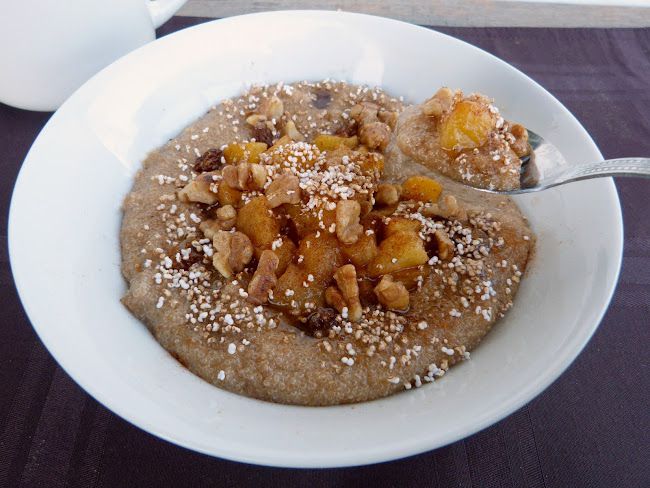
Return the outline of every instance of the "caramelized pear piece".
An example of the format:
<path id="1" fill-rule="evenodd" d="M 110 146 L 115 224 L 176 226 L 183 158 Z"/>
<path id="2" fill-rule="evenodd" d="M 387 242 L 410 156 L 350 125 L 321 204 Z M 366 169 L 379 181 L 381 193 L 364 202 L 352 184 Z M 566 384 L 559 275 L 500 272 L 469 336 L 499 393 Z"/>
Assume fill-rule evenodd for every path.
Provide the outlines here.
<path id="1" fill-rule="evenodd" d="M 270 249 L 274 240 L 277 238 L 280 228 L 280 222 L 274 216 L 271 211 L 267 200 L 265 196 L 260 196 L 252 199 L 248 202 L 238 211 L 236 225 L 237 230 L 241 231 L 249 237 L 253 243 L 254 247 L 258 249 Z"/>
<path id="2" fill-rule="evenodd" d="M 402 193 L 401 198 L 404 200 L 413 200 L 417 201 L 435 203 L 438 199 L 442 191 L 442 186 L 437 181 L 425 176 L 412 176 L 405 181 L 402 185 Z"/>
<path id="3" fill-rule="evenodd" d="M 417 233 L 410 231 L 399 231 L 389 236 L 381 242 L 377 256 L 371 261 L 368 267 L 368 274 L 372 277 L 376 277 L 408 268 L 421 265 L 428 261 L 428 257 L 423 242 Z"/>
<path id="4" fill-rule="evenodd" d="M 443 119 L 440 129 L 440 144 L 443 149 L 448 150 L 458 151 L 480 147 L 486 143 L 490 132 L 494 126 L 494 119 L 487 106 L 478 102 L 469 100 L 463 100 L 456 104 L 447 118 Z"/>
<path id="5" fill-rule="evenodd" d="M 321 151 L 331 151 L 343 145 L 344 145 L 352 149 L 356 148 L 358 145 L 358 140 L 357 136 L 347 137 L 348 138 L 334 135 L 326 134 L 321 134 L 316 136 L 313 142 Z"/>

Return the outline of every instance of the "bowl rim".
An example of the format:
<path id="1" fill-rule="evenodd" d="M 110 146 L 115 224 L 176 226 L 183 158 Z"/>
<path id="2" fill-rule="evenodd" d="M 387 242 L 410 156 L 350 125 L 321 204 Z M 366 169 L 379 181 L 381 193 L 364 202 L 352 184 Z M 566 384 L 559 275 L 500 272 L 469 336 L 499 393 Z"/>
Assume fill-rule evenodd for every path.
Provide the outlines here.
<path id="1" fill-rule="evenodd" d="M 354 22 L 356 18 L 373 22 L 397 24 L 404 28 L 426 31 L 432 35 L 451 39 L 481 53 L 500 64 L 505 69 L 525 77 L 528 82 L 538 87 L 565 109 L 601 158 L 602 155 L 590 135 L 574 115 L 564 105 L 532 78 L 498 57 L 465 41 L 430 28 L 393 19 L 365 14 L 327 10 L 280 10 L 241 15 L 208 21 L 170 33 L 125 55 L 112 63 L 91 78 L 72 94 L 41 130 L 26 156 L 15 183 L 9 210 L 8 227 L 8 248 L 11 268 L 17 292 L 27 316 L 40 340 L 64 371 L 87 393 L 106 408 L 131 424 L 157 437 L 189 450 L 234 461 L 280 467 L 336 467 L 364 465 L 399 459 L 442 447 L 476 433 L 505 418 L 538 396 L 570 366 L 593 336 L 610 304 L 620 276 L 623 253 L 623 223 L 621 207 L 616 187 L 612 178 L 607 178 L 606 196 L 615 206 L 617 228 L 613 230 L 616 270 L 614 278 L 607 286 L 606 296 L 589 331 L 566 355 L 549 367 L 544 376 L 537 378 L 511 398 L 507 406 L 487 417 L 455 429 L 433 441 L 429 439 L 418 442 L 407 441 L 391 444 L 390 451 L 380 445 L 375 449 L 341 455 L 334 454 L 325 459 L 306 456 L 288 461 L 280 455 L 265 451 L 253 452 L 230 447 L 225 449 L 217 445 L 208 449 L 184 439 L 179 438 L 126 407 L 117 404 L 91 382 L 77 374 L 67 359 L 53 350 L 44 339 L 39 326 L 33 320 L 34 313 L 26 292 L 29 287 L 29 278 L 15 258 L 15 249 L 20 245 L 15 238 L 16 216 L 15 196 L 24 185 L 25 163 L 30 160 L 32 151 L 42 134 L 57 121 L 59 113 L 64 111 L 72 99 L 92 81 L 103 76 L 126 58 L 133 57 L 157 44 L 171 42 L 176 38 L 201 29 L 211 29 L 215 25 L 245 21 L 252 17 L 293 15 L 314 17 L 336 15 Z M 287 406 L 293 408 L 326 409 L 342 407 L 309 407 Z"/>

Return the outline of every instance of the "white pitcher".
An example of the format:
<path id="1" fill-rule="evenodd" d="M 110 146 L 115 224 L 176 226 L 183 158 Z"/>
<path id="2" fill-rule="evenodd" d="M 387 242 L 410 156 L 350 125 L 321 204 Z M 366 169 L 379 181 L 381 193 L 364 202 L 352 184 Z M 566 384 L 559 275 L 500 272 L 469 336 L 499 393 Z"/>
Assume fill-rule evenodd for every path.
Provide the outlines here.
<path id="1" fill-rule="evenodd" d="M 24 109 L 49 111 L 58 108 L 66 98 L 95 73 L 129 51 L 155 39 L 155 29 L 167 20 L 184 4 L 186 0 L 14 0 L 3 2 L 0 8 L 0 102 Z"/>

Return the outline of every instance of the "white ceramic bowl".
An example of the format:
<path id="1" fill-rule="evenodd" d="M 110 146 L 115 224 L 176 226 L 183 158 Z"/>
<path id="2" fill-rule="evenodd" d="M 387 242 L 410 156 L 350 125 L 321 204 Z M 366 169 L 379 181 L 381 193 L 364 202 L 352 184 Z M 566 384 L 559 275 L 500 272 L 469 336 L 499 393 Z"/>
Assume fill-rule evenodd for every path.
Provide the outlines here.
<path id="1" fill-rule="evenodd" d="M 344 466 L 390 460 L 439 447 L 469 435 L 505 417 L 541 392 L 566 369 L 594 332 L 613 293 L 621 261 L 622 225 L 619 203 L 613 181 L 606 179 L 583 182 L 517 199 L 539 237 L 537 253 L 512 310 L 471 357 L 438 382 L 381 400 L 357 405 L 322 408 L 293 407 L 261 402 L 222 391 L 195 377 L 172 359 L 118 301 L 125 289 L 119 268 L 120 205 L 144 156 L 221 99 L 238 93 L 250 82 L 333 78 L 380 86 L 411 101 L 421 101 L 442 84 L 491 95 L 507 117 L 525 124 L 554 143 L 572 161 L 599 159 L 601 154 L 579 122 L 555 99 L 540 86 L 504 62 L 472 46 L 430 30 L 387 19 L 345 13 L 312 11 L 256 14 L 211 22 L 167 36 L 126 56 L 98 74 L 74 94 L 51 119 L 31 149 L 17 181 L 10 213 L 9 239 L 11 261 L 17 286 L 26 310 L 40 338 L 68 374 L 100 402 L 130 422 L 162 438 L 197 451 L 234 460 L 281 466 Z"/>

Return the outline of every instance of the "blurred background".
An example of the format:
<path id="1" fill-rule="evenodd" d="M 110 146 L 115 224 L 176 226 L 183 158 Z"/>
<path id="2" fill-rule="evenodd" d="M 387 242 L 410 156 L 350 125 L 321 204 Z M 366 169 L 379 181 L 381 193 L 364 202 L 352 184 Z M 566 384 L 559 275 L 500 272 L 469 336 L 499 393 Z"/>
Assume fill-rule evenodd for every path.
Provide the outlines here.
<path id="1" fill-rule="evenodd" d="M 236 0 L 189 0 L 176 15 L 203 17 L 224 17 L 261 11 L 289 9 L 339 9 L 389 17 L 424 25 L 483 27 L 646 27 L 650 26 L 650 0 L 387 0 L 340 0 L 329 2 L 321 2 L 309 0 L 258 0 L 251 2 Z"/>

